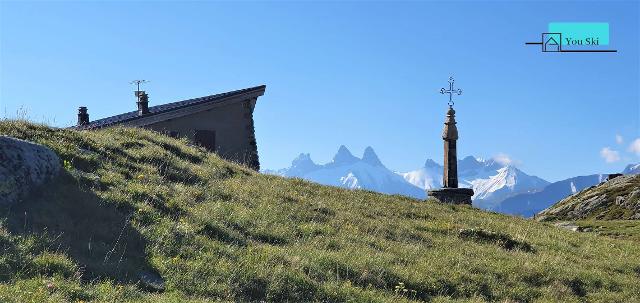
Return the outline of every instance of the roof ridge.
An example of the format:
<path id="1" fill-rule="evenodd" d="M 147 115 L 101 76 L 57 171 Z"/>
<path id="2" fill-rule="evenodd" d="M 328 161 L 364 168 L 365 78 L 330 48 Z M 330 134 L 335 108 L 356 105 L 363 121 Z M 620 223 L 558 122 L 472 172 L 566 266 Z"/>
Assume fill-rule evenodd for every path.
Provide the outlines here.
<path id="1" fill-rule="evenodd" d="M 246 92 L 266 88 L 266 85 L 259 85 L 261 86 L 257 86 L 248 88 L 240 89 L 232 91 L 221 93 L 211 95 L 200 97 L 188 99 L 173 102 L 154 106 L 154 107 L 166 105 L 174 104 L 182 102 L 186 102 L 198 100 L 207 99 L 216 97 L 220 97 L 223 95 L 229 95 L 236 94 L 242 92 Z"/>
<path id="2" fill-rule="evenodd" d="M 137 110 L 95 120 L 86 125 L 80 126 L 73 126 L 70 128 L 88 129 L 92 129 L 105 127 L 142 118 L 168 112 L 175 110 L 216 100 L 249 92 L 267 89 L 265 84 L 257 86 L 230 91 L 206 96 L 176 101 L 164 104 L 161 104 L 149 107 L 149 114 L 140 117 Z"/>

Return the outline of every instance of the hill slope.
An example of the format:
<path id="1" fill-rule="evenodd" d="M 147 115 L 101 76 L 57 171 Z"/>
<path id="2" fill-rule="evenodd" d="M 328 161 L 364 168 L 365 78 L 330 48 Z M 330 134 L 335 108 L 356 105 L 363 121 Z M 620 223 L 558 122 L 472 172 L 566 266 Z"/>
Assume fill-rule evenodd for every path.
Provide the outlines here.
<path id="1" fill-rule="evenodd" d="M 263 175 L 224 161 L 214 155 L 180 141 L 144 130 L 116 128 L 92 132 L 55 129 L 19 122 L 0 122 L 0 133 L 49 145 L 65 162 L 66 172 L 14 207 L 0 210 L 0 302 L 66 302 L 89 301 L 111 302 L 260 301 L 323 301 L 396 302 L 420 300 L 483 302 L 580 301 L 606 302 L 640 300 L 640 251 L 634 242 L 569 232 L 541 223 L 477 210 L 466 206 L 449 206 L 402 197 L 317 185 L 302 180 Z M 165 278 L 164 292 L 148 292 L 135 283 L 142 272 Z"/>
<path id="2" fill-rule="evenodd" d="M 536 192 L 520 194 L 506 199 L 500 203 L 496 211 L 503 213 L 518 215 L 526 217 L 531 217 L 543 210 L 551 206 L 557 202 L 588 187 L 596 185 L 606 178 L 606 175 L 589 175 L 575 177 L 552 183 L 541 190 Z"/>
<path id="3" fill-rule="evenodd" d="M 630 175 L 626 176 L 621 176 L 582 191 L 576 194 L 566 198 L 540 213 L 536 218 L 543 221 L 566 220 L 635 220 L 640 219 L 640 175 Z"/>

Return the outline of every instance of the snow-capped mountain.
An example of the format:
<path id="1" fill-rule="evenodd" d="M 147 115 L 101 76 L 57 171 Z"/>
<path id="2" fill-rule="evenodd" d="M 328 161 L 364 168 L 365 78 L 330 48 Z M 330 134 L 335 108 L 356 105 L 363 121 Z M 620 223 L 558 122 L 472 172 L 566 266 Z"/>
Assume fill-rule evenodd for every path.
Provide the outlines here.
<path id="1" fill-rule="evenodd" d="M 375 152 L 370 146 L 366 148 L 362 158 L 355 157 L 345 146 L 340 146 L 332 162 L 322 165 L 313 162 L 309 154 L 301 154 L 294 160 L 289 168 L 273 171 L 265 171 L 265 173 L 277 174 L 287 177 L 298 177 L 322 184 L 354 189 L 366 189 L 389 194 L 401 194 L 422 199 L 426 196 L 425 189 L 441 188 L 442 184 L 443 166 L 429 158 L 420 169 L 403 173 L 395 173 L 384 166 Z M 475 206 L 487 209 L 497 209 L 501 201 L 515 195 L 540 191 L 549 183 L 537 177 L 528 175 L 511 165 L 503 165 L 493 160 L 482 160 L 470 156 L 458 161 L 459 186 L 473 188 L 475 193 L 473 198 Z"/>
<path id="2" fill-rule="evenodd" d="M 439 188 L 442 186 L 443 176 L 443 166 L 428 158 L 422 168 L 412 171 L 404 173 L 399 173 L 404 179 L 415 186 L 425 190 L 430 189 Z"/>
<path id="3" fill-rule="evenodd" d="M 535 176 L 528 175 L 512 165 L 503 165 L 492 159 L 488 160 L 477 159 L 473 157 L 469 156 L 463 159 L 458 161 L 458 171 L 459 187 L 474 188 L 474 196 L 472 197 L 475 206 L 486 209 L 496 209 L 501 201 L 509 197 L 522 193 L 535 192 L 540 190 L 550 183 Z M 442 186 L 442 177 L 443 167 L 432 160 L 427 160 L 424 167 L 413 171 L 399 174 L 404 177 L 407 181 L 418 187 L 425 189 L 438 188 Z"/>
<path id="4" fill-rule="evenodd" d="M 640 174 L 640 163 L 636 164 L 632 164 L 628 165 L 622 173 L 626 175 L 631 174 Z"/>
<path id="5" fill-rule="evenodd" d="M 607 174 L 593 174 L 595 175 L 580 176 L 567 179 L 549 184 L 545 188 L 538 192 L 520 194 L 503 200 L 494 210 L 499 212 L 529 217 L 549 207 L 567 197 L 583 190 L 589 187 L 594 186 L 606 180 L 608 176 Z M 640 164 L 629 164 L 622 173 L 627 175 L 630 174 L 640 174 Z"/>
<path id="6" fill-rule="evenodd" d="M 424 191 L 405 181 L 403 177 L 391 171 L 384 166 L 375 152 L 372 147 L 367 147 L 364 152 L 362 158 L 355 157 L 345 146 L 340 146 L 334 157 L 332 162 L 322 165 L 318 165 L 312 161 L 309 154 L 300 154 L 292 163 L 291 167 L 275 171 L 265 171 L 265 173 L 269 173 L 281 175 L 287 177 L 298 177 L 322 184 L 347 188 L 352 189 L 365 189 L 388 194 L 400 194 L 414 197 L 424 199 L 426 195 Z"/>
<path id="7" fill-rule="evenodd" d="M 559 201 L 584 189 L 598 184 L 606 180 L 607 175 L 595 174 L 596 175 L 580 176 L 552 183 L 547 186 L 541 191 L 533 193 L 524 193 L 506 199 L 501 202 L 495 210 L 499 212 L 523 216 L 524 217 L 530 217 L 549 207 Z"/>
<path id="8" fill-rule="evenodd" d="M 512 165 L 504 165 L 492 159 L 484 160 L 469 156 L 458 161 L 458 171 L 459 187 L 474 188 L 473 204 L 477 207 L 526 217 L 532 216 L 559 201 L 586 188 L 604 181 L 607 176 L 600 174 L 576 177 L 552 183 L 535 176 L 529 175 Z M 298 177 L 322 184 L 354 189 L 365 189 L 390 194 L 401 194 L 421 199 L 426 198 L 425 190 L 442 187 L 443 166 L 429 158 L 421 168 L 407 172 L 393 172 L 384 166 L 371 146 L 366 148 L 362 158 L 355 157 L 345 146 L 340 146 L 332 162 L 322 165 L 313 162 L 309 154 L 301 154 L 294 160 L 289 168 L 263 172 L 290 177 Z M 626 167 L 623 174 L 640 174 L 640 164 L 631 164 Z"/>

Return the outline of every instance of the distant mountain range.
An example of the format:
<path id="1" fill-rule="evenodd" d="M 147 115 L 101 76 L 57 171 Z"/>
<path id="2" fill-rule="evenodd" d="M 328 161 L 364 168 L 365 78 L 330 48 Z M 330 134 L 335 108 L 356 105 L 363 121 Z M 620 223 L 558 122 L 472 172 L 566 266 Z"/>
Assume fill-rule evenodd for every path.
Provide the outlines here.
<path id="1" fill-rule="evenodd" d="M 552 183 L 538 177 L 529 175 L 512 165 L 504 165 L 492 159 L 486 160 L 469 156 L 458 161 L 459 187 L 474 188 L 473 204 L 477 207 L 508 214 L 530 217 L 569 196 L 587 188 L 598 184 L 605 180 L 607 175 L 592 175 L 575 177 Z M 322 165 L 314 162 L 309 154 L 301 154 L 294 160 L 289 168 L 274 170 L 266 170 L 262 172 L 289 177 L 297 177 L 322 184 L 352 189 L 364 189 L 389 194 L 400 194 L 421 199 L 426 197 L 425 190 L 442 187 L 443 166 L 431 159 L 427 159 L 423 167 L 407 172 L 395 172 L 385 167 L 372 147 L 367 147 L 361 158 L 356 157 L 344 146 L 340 146 L 332 161 Z M 640 174 L 640 164 L 630 165 L 624 170 L 623 174 Z"/>
<path id="2" fill-rule="evenodd" d="M 458 171 L 459 187 L 474 188 L 473 204 L 478 207 L 492 210 L 496 209 L 501 201 L 509 197 L 522 193 L 537 192 L 550 183 L 538 177 L 528 175 L 512 165 L 503 165 L 492 159 L 487 160 L 477 159 L 471 156 L 469 156 L 458 161 Z M 434 161 L 429 159 L 422 168 L 412 171 L 404 173 L 400 173 L 408 182 L 423 189 L 441 188 L 442 184 L 443 167 Z"/>
<path id="3" fill-rule="evenodd" d="M 495 210 L 498 212 L 522 216 L 525 217 L 530 217 L 551 206 L 557 202 L 567 197 L 604 181 L 608 175 L 596 174 L 592 175 L 575 177 L 552 183 L 545 187 L 540 191 L 532 193 L 524 193 L 506 199 L 501 202 Z"/>
<path id="4" fill-rule="evenodd" d="M 374 150 L 370 147 L 366 147 L 362 158 L 357 158 L 344 146 L 340 146 L 332 161 L 323 165 L 319 165 L 313 162 L 309 154 L 301 154 L 294 160 L 289 168 L 272 171 L 265 171 L 265 173 L 275 174 L 287 177 L 296 177 L 327 185 L 342 187 L 352 189 L 365 189 L 388 194 L 400 194 L 418 198 L 425 198 L 425 194 L 423 190 L 405 181 L 403 177 L 389 170 L 382 164 Z"/>
<path id="5" fill-rule="evenodd" d="M 520 194 L 502 201 L 495 211 L 527 217 L 531 217 L 536 214 L 552 206 L 559 201 L 584 190 L 598 185 L 607 180 L 608 174 L 596 174 L 592 175 L 575 177 L 552 183 L 539 192 Z M 640 174 L 640 163 L 638 164 L 630 164 L 623 170 L 622 174 L 629 175 Z"/>
<path id="6" fill-rule="evenodd" d="M 427 160 L 423 167 L 409 172 L 395 172 L 385 167 L 371 146 L 366 148 L 361 159 L 356 157 L 344 146 L 340 146 L 332 161 L 324 165 L 316 164 L 311 158 L 310 154 L 301 154 L 294 160 L 289 168 L 277 170 L 266 170 L 265 173 L 275 174 L 287 177 L 298 177 L 322 184 L 354 189 L 365 189 L 390 194 L 400 194 L 422 199 L 426 197 L 425 189 L 440 188 L 442 185 L 443 166 L 430 159 Z M 474 205 L 487 209 L 495 209 L 501 200 L 522 193 L 535 192 L 540 190 L 549 183 L 541 178 L 528 175 L 513 166 L 500 164 L 493 160 L 482 160 L 469 156 L 459 161 L 458 165 L 460 186 L 473 188 L 475 192 Z"/>
<path id="7" fill-rule="evenodd" d="M 566 197 L 540 213 L 536 217 L 537 220 L 548 221 L 571 221 L 588 219 L 593 220 L 640 220 L 640 189 L 640 175 L 636 174 L 627 174 L 629 175 L 616 177 L 573 195 Z"/>

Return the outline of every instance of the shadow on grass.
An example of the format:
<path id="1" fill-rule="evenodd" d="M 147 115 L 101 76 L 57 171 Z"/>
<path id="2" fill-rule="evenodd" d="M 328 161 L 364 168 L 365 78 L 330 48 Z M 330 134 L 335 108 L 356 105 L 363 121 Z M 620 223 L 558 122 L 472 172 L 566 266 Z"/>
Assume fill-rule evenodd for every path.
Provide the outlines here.
<path id="1" fill-rule="evenodd" d="M 526 242 L 513 239 L 510 235 L 481 229 L 461 229 L 459 232 L 459 236 L 461 239 L 470 240 L 479 243 L 484 243 L 493 244 L 498 246 L 506 250 L 519 250 L 530 253 L 535 253 L 535 248 Z"/>
<path id="2" fill-rule="evenodd" d="M 50 239 L 47 250 L 66 253 L 80 266 L 83 280 L 109 278 L 119 282 L 138 282 L 141 275 L 158 276 L 145 259 L 145 252 L 146 243 L 142 236 L 130 223 L 130 217 L 125 212 L 131 211 L 119 209 L 106 203 L 90 191 L 81 189 L 74 177 L 64 171 L 46 185 L 34 190 L 21 202 L 9 208 L 6 214 L 8 231 L 13 234 L 26 236 L 35 235 Z"/>

